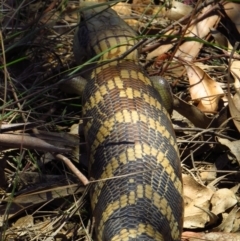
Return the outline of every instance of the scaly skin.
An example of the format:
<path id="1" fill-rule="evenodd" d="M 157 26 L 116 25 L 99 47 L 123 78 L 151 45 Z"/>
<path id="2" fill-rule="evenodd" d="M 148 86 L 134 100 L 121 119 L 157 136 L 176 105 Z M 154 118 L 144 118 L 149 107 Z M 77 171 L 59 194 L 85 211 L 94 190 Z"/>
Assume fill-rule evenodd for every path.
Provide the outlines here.
<path id="1" fill-rule="evenodd" d="M 142 68 L 138 63 L 138 54 L 136 50 L 122 60 L 115 61 L 94 69 L 91 74 L 83 93 L 83 117 L 88 119 L 84 126 L 84 131 L 89 149 L 89 177 L 100 181 L 91 188 L 90 195 L 92 210 L 95 221 L 96 240 L 101 241 L 140 241 L 155 240 L 175 241 L 180 239 L 182 229 L 183 209 L 181 170 L 177 145 L 170 118 L 162 103 L 161 98 L 153 86 L 151 81 Z M 77 60 L 87 59 L 99 54 L 104 53 L 100 58 L 98 63 L 120 56 L 136 44 L 136 35 L 130 27 L 118 17 L 114 11 L 103 6 L 86 10 L 83 7 L 81 13 L 82 19 L 74 41 L 74 53 Z"/>

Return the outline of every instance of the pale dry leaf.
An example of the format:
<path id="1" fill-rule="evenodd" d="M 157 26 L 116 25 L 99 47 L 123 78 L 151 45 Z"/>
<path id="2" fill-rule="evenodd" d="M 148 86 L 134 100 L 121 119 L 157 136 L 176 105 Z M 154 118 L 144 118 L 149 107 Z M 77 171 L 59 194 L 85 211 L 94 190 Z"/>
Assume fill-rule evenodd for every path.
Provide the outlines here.
<path id="1" fill-rule="evenodd" d="M 216 179 L 217 174 L 216 172 L 217 168 L 216 168 L 215 164 L 210 164 L 206 166 L 203 167 L 205 168 L 201 168 L 199 169 L 200 173 L 201 180 L 205 182 L 205 181 L 208 182 L 209 182 Z"/>
<path id="2" fill-rule="evenodd" d="M 218 102 L 220 98 L 224 93 L 222 89 L 219 84 L 200 68 L 194 65 L 190 65 L 192 66 L 186 66 L 187 74 L 188 74 L 189 82 L 191 86 L 189 89 L 191 97 L 194 100 L 199 100 L 198 108 L 202 111 L 208 112 L 212 112 L 217 110 L 218 106 Z"/>
<path id="3" fill-rule="evenodd" d="M 151 0 L 133 0 L 132 3 L 132 9 L 136 12 L 141 14 L 145 13 L 143 14 L 149 15 L 153 14 L 153 5 L 151 4 Z"/>
<path id="4" fill-rule="evenodd" d="M 240 93 L 238 89 L 236 93 L 233 97 L 233 102 L 239 112 L 240 112 Z"/>
<path id="5" fill-rule="evenodd" d="M 23 220 L 19 220 L 22 222 L 22 226 L 16 227 L 14 225 L 6 231 L 5 237 L 10 237 L 13 239 L 7 239 L 10 240 L 19 240 L 19 237 L 25 235 L 27 232 L 27 234 L 31 234 L 32 236 L 44 234 L 47 235 L 48 232 L 53 230 L 53 221 L 50 219 L 46 220 L 42 222 L 38 222 L 35 224 L 34 225 L 33 218 L 32 216 L 31 220 L 32 218 L 32 224 L 30 225 L 28 224 L 28 220 L 25 220 L 25 218 L 28 219 L 30 218 L 30 215 L 24 216 L 26 217 L 20 218 Z"/>
<path id="6" fill-rule="evenodd" d="M 240 13 L 239 15 L 240 9 L 240 4 L 232 2 L 228 2 L 224 5 L 224 9 L 229 18 L 230 18 L 235 25 L 239 33 L 240 33 Z"/>
<path id="7" fill-rule="evenodd" d="M 225 47 L 221 50 L 225 53 L 231 54 L 233 47 L 226 36 L 221 33 L 217 30 L 212 28 L 211 31 L 212 36 L 214 37 L 215 41 L 219 46 L 219 48 L 223 47 Z M 238 89 L 239 89 L 240 83 L 239 79 L 240 75 L 240 61 L 236 59 L 232 59 L 234 60 L 231 60 L 230 65 L 229 63 L 231 73 L 234 78 L 235 82 L 235 88 Z M 240 57 L 239 54 L 235 53 L 234 52 L 234 57 Z M 227 48 L 227 50 L 223 49 L 225 48 Z"/>
<path id="8" fill-rule="evenodd" d="M 146 59 L 149 60 L 166 53 L 175 45 L 173 44 L 164 44 L 160 46 L 152 51 L 148 53 Z M 170 35 L 174 32 L 172 30 L 167 33 L 166 34 L 166 35 Z M 175 69 L 174 70 L 175 72 Z"/>
<path id="9" fill-rule="evenodd" d="M 225 212 L 227 209 L 232 207 L 238 202 L 236 196 L 230 189 L 224 188 L 216 191 L 213 195 L 211 199 L 212 208 L 212 212 L 217 215 Z"/>
<path id="10" fill-rule="evenodd" d="M 231 50 L 232 48 L 232 47 L 229 42 L 225 35 L 220 32 L 216 29 L 215 28 L 211 28 L 211 35 L 212 35 L 214 39 L 216 44 L 217 44 L 219 48 L 229 48 L 229 46 Z"/>
<path id="11" fill-rule="evenodd" d="M 214 192 L 211 189 L 204 186 L 199 183 L 194 179 L 190 176 L 183 174 L 183 189 L 184 196 L 188 197 L 193 200 L 194 199 L 198 200 L 199 201 L 195 203 L 198 204 L 200 204 L 205 202 L 206 201 L 210 200 Z"/>
<path id="12" fill-rule="evenodd" d="M 199 200 L 199 203 L 202 203 L 208 200 L 210 200 L 214 192 L 210 189 L 205 186 L 204 186 L 199 183 L 194 179 L 190 176 L 183 174 L 183 179 L 184 195 L 192 199 L 196 199 L 195 198 Z"/>
<path id="13" fill-rule="evenodd" d="M 14 223 L 13 227 L 19 229 L 23 228 L 32 227 L 33 225 L 33 216 L 31 215 L 27 215 L 25 216 L 24 216 L 20 218 Z"/>
<path id="14" fill-rule="evenodd" d="M 232 60 L 230 66 L 230 70 L 233 77 L 235 81 L 234 85 L 236 89 L 239 89 L 240 83 L 239 79 L 240 77 L 240 61 L 238 60 Z"/>
<path id="15" fill-rule="evenodd" d="M 157 14 L 159 18 L 160 15 L 161 16 L 169 19 L 174 21 L 178 20 L 183 17 L 191 13 L 191 12 L 193 8 L 189 5 L 187 5 L 183 3 L 176 1 L 172 1 L 170 9 L 166 8 L 165 7 L 160 9 L 160 11 L 159 12 L 159 8 L 154 8 L 154 14 Z"/>
<path id="16" fill-rule="evenodd" d="M 208 201 L 201 203 L 200 209 L 197 205 L 196 207 L 195 204 L 194 200 L 192 200 L 188 199 L 187 204 L 185 201 L 184 212 L 184 228 L 194 229 L 197 228 L 201 228 L 205 227 L 206 223 L 208 223 L 210 219 L 208 213 L 204 211 L 204 209 L 209 210 L 210 202 Z M 185 196 L 184 199 L 185 200 L 186 200 Z"/>
<path id="17" fill-rule="evenodd" d="M 228 103 L 231 116 L 233 119 L 233 121 L 238 131 L 240 132 L 240 112 L 236 106 L 233 100 L 230 95 L 229 90 L 228 91 L 228 96 L 227 94 L 228 99 Z"/>
<path id="18" fill-rule="evenodd" d="M 236 220 L 236 216 L 238 209 L 236 205 L 231 211 L 228 215 L 226 212 L 224 216 L 223 214 L 223 220 L 222 222 L 218 227 L 214 228 L 213 232 L 214 231 L 220 231 L 227 232 L 229 233 L 233 231 L 234 224 L 235 218 Z"/>
<path id="19" fill-rule="evenodd" d="M 191 177 L 186 175 L 183 175 L 183 189 L 185 205 L 184 218 L 184 226 L 185 228 L 204 227 L 207 222 L 209 221 L 209 217 L 208 213 L 203 210 L 208 210 L 209 212 L 209 206 L 210 202 L 209 202 L 213 194 L 212 190 L 200 184 Z"/>
<path id="20" fill-rule="evenodd" d="M 236 185 L 230 189 L 235 195 L 238 191 L 240 186 L 240 184 L 238 184 Z"/>
<path id="21" fill-rule="evenodd" d="M 182 237 L 186 239 L 183 240 L 192 241 L 240 241 L 240 234 L 238 233 L 232 233 L 214 232 L 207 233 L 203 232 L 191 232 L 187 231 L 189 232 L 183 232 Z"/>
<path id="22" fill-rule="evenodd" d="M 240 210 L 239 208 L 236 214 L 233 226 L 232 232 L 236 232 L 239 231 L 240 223 Z"/>
<path id="23" fill-rule="evenodd" d="M 220 19 L 220 15 L 211 15 L 210 17 L 206 17 L 201 21 L 200 21 L 196 24 L 191 26 L 187 31 L 184 37 L 185 37 L 192 38 L 190 37 L 196 38 L 203 39 L 209 34 L 210 28 L 214 27 L 218 22 Z M 179 48 L 175 55 L 176 58 L 180 58 L 186 61 L 187 61 L 191 62 L 193 59 L 197 57 L 199 52 L 201 49 L 203 44 L 199 41 L 185 41 Z M 213 7 L 210 5 L 206 7 L 202 10 L 202 12 L 197 16 L 200 18 Z"/>
<path id="24" fill-rule="evenodd" d="M 224 35 L 217 30 L 212 28 L 211 31 L 212 36 L 214 37 L 215 41 L 219 46 L 220 47 L 225 47 L 221 49 L 224 53 L 226 52 L 230 54 L 233 49 L 233 47 L 225 35 Z M 239 89 L 240 83 L 239 79 L 240 75 L 240 61 L 236 59 L 232 59 L 230 63 L 230 69 L 231 73 L 234 78 L 235 82 L 235 84 L 234 84 L 236 89 Z M 240 57 L 237 53 L 234 53 L 234 57 Z M 227 48 L 227 50 L 223 49 L 226 48 Z"/>
<path id="25" fill-rule="evenodd" d="M 231 153 L 235 156 L 239 164 L 240 164 L 240 140 L 234 141 L 229 141 L 229 140 L 224 138 L 220 138 L 218 137 L 217 139 L 221 144 L 226 146 L 230 149 Z"/>
<path id="26" fill-rule="evenodd" d="M 192 7 L 188 5 L 176 1 L 172 1 L 172 7 L 169 9 L 164 8 L 166 7 L 160 7 L 162 8 L 156 7 L 154 9 L 154 13 L 156 16 L 157 17 L 162 17 L 167 18 L 171 20 L 178 20 L 184 16 L 185 16 L 191 12 L 192 11 Z M 146 58 L 147 60 L 152 59 L 155 57 L 160 56 L 163 54 L 168 52 L 174 45 L 175 44 L 163 44 L 154 50 L 149 53 L 148 54 Z M 165 36 L 171 36 L 178 35 L 179 31 L 175 29 L 172 29 L 165 33 Z M 173 42 L 178 39 L 174 38 L 176 39 L 172 39 L 172 43 Z"/>
<path id="27" fill-rule="evenodd" d="M 127 3 L 123 2 L 120 2 L 118 3 L 113 6 L 112 5 L 112 9 L 116 11 L 119 15 L 130 16 L 132 11 L 131 9 L 131 5 Z"/>

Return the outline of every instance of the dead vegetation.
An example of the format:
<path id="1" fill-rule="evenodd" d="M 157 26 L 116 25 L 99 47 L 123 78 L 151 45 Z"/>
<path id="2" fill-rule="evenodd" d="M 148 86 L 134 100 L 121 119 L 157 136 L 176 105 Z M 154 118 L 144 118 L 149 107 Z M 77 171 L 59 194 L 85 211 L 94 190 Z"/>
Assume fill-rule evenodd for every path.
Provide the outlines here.
<path id="1" fill-rule="evenodd" d="M 6 0 L 1 2 L 0 18 L 1 26 L 0 36 L 1 42 L 1 127 L 0 140 L 1 152 L 0 171 L 1 203 L 0 208 L 1 240 L 91 240 L 93 224 L 88 210 L 87 189 L 81 182 L 87 183 L 87 164 L 84 155 L 85 145 L 78 136 L 78 124 L 81 117 L 81 96 L 68 95 L 58 88 L 59 84 L 74 76 L 81 66 L 77 68 L 73 58 L 72 47 L 73 34 L 78 20 L 78 4 L 73 1 L 16 1 Z M 240 240 L 240 212 L 238 207 L 239 199 L 240 129 L 239 88 L 240 64 L 239 50 L 240 30 L 240 3 L 228 1 L 165 1 L 154 4 L 149 1 L 136 0 L 130 3 L 120 3 L 112 7 L 139 33 L 140 49 L 140 61 L 149 74 L 164 76 L 170 83 L 174 96 L 174 112 L 172 118 L 178 141 L 183 169 L 185 211 L 183 240 Z M 83 163 L 79 164 L 79 141 Z"/>

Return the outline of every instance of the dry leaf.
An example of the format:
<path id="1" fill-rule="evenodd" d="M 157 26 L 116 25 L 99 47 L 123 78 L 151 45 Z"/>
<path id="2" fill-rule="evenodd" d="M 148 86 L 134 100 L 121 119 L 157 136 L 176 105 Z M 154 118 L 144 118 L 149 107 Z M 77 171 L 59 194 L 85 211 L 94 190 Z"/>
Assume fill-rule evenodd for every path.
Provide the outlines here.
<path id="1" fill-rule="evenodd" d="M 233 119 L 233 121 L 238 131 L 240 132 L 240 110 L 239 112 L 235 105 L 231 97 L 228 94 L 229 111 L 230 109 L 231 116 Z"/>
<path id="2" fill-rule="evenodd" d="M 215 29 L 211 29 L 211 33 L 215 40 L 215 41 L 219 46 L 219 47 L 223 46 L 221 47 L 227 48 L 227 51 L 223 49 L 221 50 L 225 53 L 226 52 L 230 54 L 233 49 L 233 47 L 230 43 L 228 39 L 221 33 L 217 30 Z M 235 59 L 231 61 L 230 66 L 230 70 L 235 81 L 235 88 L 238 89 L 239 89 L 240 83 L 239 79 L 240 75 L 240 61 Z M 234 57 L 240 57 L 237 53 L 234 53 Z"/>
<path id="3" fill-rule="evenodd" d="M 215 180 L 217 175 L 216 171 L 217 169 L 215 165 L 216 164 L 208 164 L 208 165 L 203 168 L 205 169 L 201 168 L 200 169 L 200 176 L 202 181 L 207 182 Z"/>
<path id="4" fill-rule="evenodd" d="M 222 138 L 217 138 L 219 142 L 223 145 L 227 146 L 230 150 L 231 152 L 236 158 L 239 164 L 240 164 L 240 140 L 234 141 L 229 141 L 228 139 Z"/>
<path id="5" fill-rule="evenodd" d="M 236 214 L 233 226 L 232 232 L 236 232 L 239 231 L 240 223 L 240 210 L 239 208 Z"/>
<path id="6" fill-rule="evenodd" d="M 211 29 L 211 34 L 213 37 L 217 45 L 219 45 L 220 49 L 221 47 L 228 48 L 231 46 L 231 50 L 232 48 L 232 47 L 229 42 L 227 38 L 224 36 L 226 35 L 224 35 L 216 29 L 212 28 Z"/>
<path id="7" fill-rule="evenodd" d="M 231 233 L 215 232 L 205 233 L 201 232 L 196 233 L 192 232 L 187 231 L 189 232 L 185 232 L 182 234 L 182 238 L 186 238 L 183 240 L 192 241 L 240 241 L 240 234 L 238 233 Z"/>
<path id="8" fill-rule="evenodd" d="M 203 210 L 205 210 L 209 211 L 210 202 L 209 201 L 213 195 L 213 191 L 210 189 L 202 185 L 195 181 L 192 177 L 185 175 L 183 175 L 183 189 L 185 205 L 184 218 L 184 226 L 185 228 L 189 228 L 204 227 L 207 222 L 209 222 L 209 216 L 207 212 Z"/>
<path id="9" fill-rule="evenodd" d="M 131 10 L 131 5 L 127 3 L 123 2 L 120 2 L 116 4 L 117 5 L 112 6 L 112 9 L 116 11 L 119 15 L 130 16 L 132 11 Z"/>
<path id="10" fill-rule="evenodd" d="M 227 2 L 224 6 L 224 9 L 229 18 L 230 18 L 235 25 L 239 33 L 240 33 L 240 13 L 239 15 L 240 9 L 240 4 L 235 3 L 231 2 Z"/>
<path id="11" fill-rule="evenodd" d="M 27 215 L 25 216 L 24 216 L 20 218 L 14 223 L 13 227 L 21 229 L 19 228 L 25 228 L 34 226 L 33 225 L 33 216 L 31 215 Z"/>
<path id="12" fill-rule="evenodd" d="M 176 1 L 172 1 L 170 9 L 166 8 L 161 8 L 160 12 L 158 8 L 155 8 L 154 10 L 154 14 L 157 14 L 164 17 L 174 21 L 178 20 L 183 17 L 191 13 L 192 9 L 192 7 L 183 3 Z"/>
<path id="13" fill-rule="evenodd" d="M 141 14 L 145 13 L 143 14 L 149 15 L 153 14 L 153 5 L 151 4 L 151 0 L 133 0 L 132 3 L 132 8 L 134 11 L 139 13 Z"/>
<path id="14" fill-rule="evenodd" d="M 24 220 L 25 217 L 19 219 L 17 222 L 22 222 L 21 227 L 15 227 L 15 225 L 7 230 L 5 234 L 5 237 L 8 237 L 8 240 L 17 240 L 22 239 L 20 237 L 26 234 L 31 235 L 33 237 L 37 235 L 42 235 L 44 232 L 44 235 L 47 235 L 49 231 L 53 231 L 53 220 L 49 219 L 42 221 L 34 223 L 33 221 L 33 217 L 29 215 L 27 216 L 29 220 Z M 30 226 L 28 223 L 31 218 L 33 223 Z"/>
<path id="15" fill-rule="evenodd" d="M 213 195 L 211 199 L 212 208 L 212 212 L 217 215 L 221 213 L 224 213 L 228 208 L 232 207 L 238 202 L 236 196 L 230 189 L 224 188 L 216 191 Z"/>
<path id="16" fill-rule="evenodd" d="M 240 61 L 238 60 L 232 60 L 230 66 L 230 70 L 235 81 L 235 85 L 234 83 L 236 89 L 239 89 L 240 84 L 238 83 L 240 83 L 239 79 L 240 75 Z"/>
<path id="17" fill-rule="evenodd" d="M 236 205 L 231 211 L 228 215 L 226 212 L 223 216 L 223 220 L 221 224 L 218 227 L 214 228 L 213 232 L 214 231 L 220 231 L 227 232 L 229 233 L 233 231 L 234 221 L 235 221 L 238 209 Z"/>
<path id="18" fill-rule="evenodd" d="M 212 112 L 217 110 L 218 106 L 218 102 L 220 98 L 224 93 L 218 82 L 215 81 L 199 67 L 193 65 L 186 67 L 186 68 L 189 80 L 189 82 L 191 86 L 189 90 L 191 95 L 192 100 L 199 100 L 198 108 L 202 111 L 208 112 Z"/>
<path id="19" fill-rule="evenodd" d="M 229 109 L 235 125 L 239 132 L 240 132 L 240 112 L 238 108 L 237 109 L 238 103 L 236 105 L 233 100 L 230 96 L 230 93 L 228 89 L 228 96 Z M 235 80 L 235 88 L 238 90 L 240 86 L 239 75 L 240 77 L 240 70 L 239 65 L 240 67 L 240 61 L 238 60 L 232 60 L 229 65 L 230 66 L 230 70 Z M 226 37 L 218 32 L 217 30 L 214 30 L 214 33 L 212 34 L 218 44 L 228 48 L 228 53 L 230 53 L 233 49 L 232 45 L 230 43 Z M 239 56 L 239 55 L 235 53 L 234 56 L 240 57 Z M 227 51 L 223 50 L 223 52 L 225 52 Z"/>
<path id="20" fill-rule="evenodd" d="M 174 45 L 175 44 L 164 44 L 160 46 L 154 50 L 148 53 L 146 59 L 149 60 L 154 58 L 158 56 L 160 56 L 168 52 Z M 167 31 L 166 35 L 170 35 L 174 34 L 174 31 L 172 30 L 168 32 Z"/>
<path id="21" fill-rule="evenodd" d="M 220 17 L 216 15 L 211 15 L 210 17 L 206 17 L 201 21 L 200 21 L 196 24 L 191 26 L 187 31 L 186 35 L 183 37 L 193 38 L 197 38 L 204 39 L 207 35 L 212 27 L 216 25 L 220 19 Z M 179 48 L 175 55 L 175 57 L 177 57 L 185 60 L 191 62 L 198 54 L 202 46 L 204 44 L 198 41 L 185 41 Z M 198 17 L 201 18 L 205 13 L 209 11 L 212 7 L 211 4 L 203 9 L 201 13 Z"/>
<path id="22" fill-rule="evenodd" d="M 225 53 L 226 52 L 229 54 L 231 54 L 233 47 L 230 43 L 228 39 L 221 33 L 217 30 L 215 29 L 211 29 L 211 33 L 215 40 L 215 41 L 219 46 L 219 47 L 223 46 L 221 47 L 227 48 L 227 51 L 223 49 L 221 50 Z M 233 59 L 230 64 L 230 70 L 234 78 L 235 82 L 235 88 L 238 89 L 239 89 L 240 83 L 239 79 L 240 75 L 240 61 L 235 59 Z M 234 57 L 240 57 L 237 53 L 234 53 Z"/>
<path id="23" fill-rule="evenodd" d="M 194 200 L 188 199 L 186 203 L 185 201 L 184 214 L 184 228 L 194 229 L 197 228 L 201 228 L 205 227 L 206 223 L 208 223 L 210 219 L 208 213 L 203 210 L 205 210 L 209 211 L 210 204 L 209 200 L 203 203 L 202 202 L 200 208 L 195 204 Z M 184 199 L 185 200 L 186 200 L 185 196 Z"/>

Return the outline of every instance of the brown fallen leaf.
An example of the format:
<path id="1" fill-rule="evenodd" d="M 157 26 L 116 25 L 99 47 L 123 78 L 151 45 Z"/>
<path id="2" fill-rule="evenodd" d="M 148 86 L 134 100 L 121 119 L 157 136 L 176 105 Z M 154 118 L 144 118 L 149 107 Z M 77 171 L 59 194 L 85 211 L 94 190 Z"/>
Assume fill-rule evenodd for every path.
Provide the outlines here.
<path id="1" fill-rule="evenodd" d="M 182 240 L 185 241 L 240 241 L 240 233 L 230 233 L 218 232 L 202 233 L 189 232 L 189 231 L 187 232 L 183 232 L 181 241 Z"/>
<path id="2" fill-rule="evenodd" d="M 236 207 L 235 205 L 229 214 L 225 213 L 223 216 L 223 220 L 221 224 L 217 227 L 212 230 L 216 232 L 220 231 L 229 233 L 233 231 L 234 221 L 235 221 L 238 209 L 237 205 Z"/>
<path id="3" fill-rule="evenodd" d="M 224 3 L 224 9 L 229 18 L 230 18 L 235 25 L 239 33 L 240 33 L 240 13 L 239 15 L 240 9 L 240 5 L 239 3 L 229 2 L 227 0 L 225 5 Z"/>
<path id="4" fill-rule="evenodd" d="M 218 102 L 220 98 L 224 95 L 224 93 L 219 83 L 214 80 L 206 73 L 200 68 L 198 66 L 192 65 L 190 66 L 186 66 L 187 74 L 188 74 L 189 82 L 191 86 L 189 89 L 190 93 L 192 99 L 195 100 L 199 101 L 198 107 L 201 111 L 208 112 L 213 112 L 217 110 L 218 106 Z"/>
<path id="5" fill-rule="evenodd" d="M 238 201 L 235 195 L 231 190 L 226 188 L 222 188 L 222 189 L 217 190 L 213 195 L 211 199 L 212 208 L 212 212 L 217 215 L 224 212 L 228 209 L 234 206 Z"/>
<path id="6" fill-rule="evenodd" d="M 231 116 L 233 119 L 233 121 L 238 131 L 240 132 L 240 112 L 236 107 L 233 101 L 233 100 L 230 95 L 229 90 L 228 91 L 228 100 L 229 108 L 231 115 Z"/>
<path id="7" fill-rule="evenodd" d="M 164 17 L 174 21 L 178 20 L 183 17 L 189 14 L 190 14 L 193 9 L 190 5 L 187 5 L 181 2 L 173 0 L 171 3 L 171 8 L 161 8 L 159 12 L 159 8 L 155 8 L 154 10 L 154 14 L 157 14 Z"/>
<path id="8" fill-rule="evenodd" d="M 214 27 L 220 20 L 220 15 L 214 14 L 209 17 L 206 17 L 205 15 L 204 19 L 203 19 L 199 21 L 195 24 L 189 27 L 189 28 L 184 36 L 186 38 L 194 38 L 205 39 L 205 37 L 209 34 L 210 28 Z M 199 41 L 186 41 L 181 45 L 175 54 L 175 58 L 181 59 L 185 61 L 190 62 L 198 56 L 199 52 L 202 48 L 203 42 Z M 202 10 L 194 20 L 196 20 L 196 18 L 200 19 L 207 13 L 209 13 L 213 7 L 212 5 L 209 5 Z"/>
<path id="9" fill-rule="evenodd" d="M 219 48 L 225 53 L 230 55 L 233 50 L 233 47 L 225 35 L 224 35 L 217 30 L 212 28 L 211 31 L 212 36 L 214 37 L 215 41 L 219 46 L 218 48 Z M 240 75 L 240 70 L 239 65 L 240 67 L 240 61 L 236 59 L 231 59 L 231 62 L 229 66 L 230 67 L 230 71 L 235 81 L 234 85 L 236 89 L 239 89 L 240 85 L 239 77 Z M 240 58 L 240 56 L 239 54 L 235 52 L 233 55 L 234 58 L 237 58 L 236 57 Z"/>
<path id="10" fill-rule="evenodd" d="M 230 141 L 227 139 L 218 137 L 217 139 L 221 144 L 226 146 L 230 149 L 231 153 L 235 156 L 240 166 L 240 140 L 234 141 Z"/>
<path id="11" fill-rule="evenodd" d="M 214 192 L 211 189 L 200 184 L 190 176 L 186 175 L 183 175 L 183 189 L 185 205 L 184 218 L 184 228 L 190 228 L 205 227 L 206 223 L 208 223 L 210 219 L 209 215 L 205 210 L 209 211 L 210 213 L 210 200 Z"/>
<path id="12" fill-rule="evenodd" d="M 132 12 L 131 9 L 131 5 L 128 3 L 124 2 L 120 2 L 118 3 L 113 6 L 112 5 L 112 9 L 118 13 L 120 15 L 124 15 L 125 17 L 128 16 L 129 18 Z"/>

